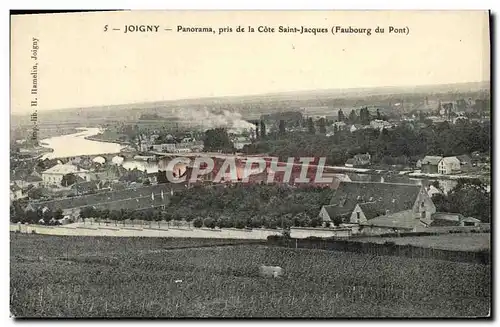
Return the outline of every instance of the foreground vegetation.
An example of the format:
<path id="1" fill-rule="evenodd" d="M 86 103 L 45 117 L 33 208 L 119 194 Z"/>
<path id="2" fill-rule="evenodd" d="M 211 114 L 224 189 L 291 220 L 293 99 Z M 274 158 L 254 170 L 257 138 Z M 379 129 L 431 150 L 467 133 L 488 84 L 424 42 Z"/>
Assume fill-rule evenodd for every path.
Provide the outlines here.
<path id="1" fill-rule="evenodd" d="M 122 238 L 69 237 L 11 234 L 11 313 L 17 317 L 370 317 L 453 317 L 484 316 L 489 313 L 490 293 L 490 266 L 430 260 L 363 255 L 351 253 L 288 249 L 258 245 L 183 249 L 172 249 L 185 241 L 196 246 L 197 240 Z M 284 268 L 286 277 L 275 280 L 257 277 L 257 273 L 260 264 L 278 265 Z"/>

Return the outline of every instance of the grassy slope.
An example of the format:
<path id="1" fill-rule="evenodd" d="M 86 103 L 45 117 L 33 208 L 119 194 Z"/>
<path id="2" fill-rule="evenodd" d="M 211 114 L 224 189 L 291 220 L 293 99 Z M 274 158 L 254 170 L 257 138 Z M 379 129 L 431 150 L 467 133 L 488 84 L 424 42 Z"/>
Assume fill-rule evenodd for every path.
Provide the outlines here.
<path id="1" fill-rule="evenodd" d="M 348 253 L 289 249 L 252 245 L 190 249 L 170 249 L 174 247 L 200 243 L 192 240 L 138 239 L 45 236 L 37 235 L 11 235 L 11 312 L 18 317 L 203 317 L 217 316 L 234 317 L 338 317 L 383 316 L 486 316 L 489 307 L 490 267 L 486 266 L 441 261 L 392 257 L 377 257 Z M 285 269 L 286 277 L 278 280 L 263 279 L 255 276 L 260 264 L 279 265 Z"/>

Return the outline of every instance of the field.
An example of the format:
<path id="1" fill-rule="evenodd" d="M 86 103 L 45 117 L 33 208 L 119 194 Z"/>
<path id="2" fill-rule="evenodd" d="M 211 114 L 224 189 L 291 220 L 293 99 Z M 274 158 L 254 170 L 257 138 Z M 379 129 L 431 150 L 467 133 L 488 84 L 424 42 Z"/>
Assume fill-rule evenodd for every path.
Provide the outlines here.
<path id="1" fill-rule="evenodd" d="M 405 244 L 416 246 L 448 250 L 477 251 L 488 249 L 490 249 L 490 245 L 491 241 L 490 237 L 490 233 L 458 233 L 454 234 L 446 234 L 426 236 L 416 236 L 394 237 L 367 237 L 352 239 L 357 241 L 366 242 L 383 243 L 387 241 L 395 243 L 399 245 L 407 245 Z"/>
<path id="2" fill-rule="evenodd" d="M 170 239 L 160 238 L 120 238 L 49 236 L 11 233 L 11 313 L 17 317 L 467 317 L 488 315 L 490 303 L 490 266 L 431 260 L 362 255 L 344 252 L 292 249 L 253 244 L 245 244 L 230 246 L 197 247 L 201 245 L 220 244 L 221 240 Z M 258 276 L 257 271 L 260 264 L 284 267 L 285 277 L 276 279 L 265 279 Z"/>

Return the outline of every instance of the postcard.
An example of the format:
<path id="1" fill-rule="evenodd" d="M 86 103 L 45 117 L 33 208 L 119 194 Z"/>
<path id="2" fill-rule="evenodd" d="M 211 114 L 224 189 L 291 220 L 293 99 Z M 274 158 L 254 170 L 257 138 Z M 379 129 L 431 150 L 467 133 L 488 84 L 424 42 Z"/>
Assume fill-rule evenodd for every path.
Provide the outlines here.
<path id="1" fill-rule="evenodd" d="M 126 11 L 11 13 L 10 235 L 10 310 L 12 318 L 332 318 L 491 318 L 492 286 L 490 221 L 492 217 L 491 174 L 490 12 L 480 11 Z"/>

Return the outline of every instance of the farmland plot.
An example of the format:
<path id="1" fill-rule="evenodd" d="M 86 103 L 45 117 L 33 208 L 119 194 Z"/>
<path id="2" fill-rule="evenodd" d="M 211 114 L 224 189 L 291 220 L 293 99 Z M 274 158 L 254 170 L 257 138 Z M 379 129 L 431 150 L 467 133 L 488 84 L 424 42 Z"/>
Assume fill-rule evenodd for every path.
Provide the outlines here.
<path id="1" fill-rule="evenodd" d="M 112 238 L 100 241 L 90 237 L 61 237 L 34 235 L 16 235 L 11 237 L 11 313 L 17 317 L 467 317 L 488 315 L 490 304 L 490 266 L 433 260 L 363 255 L 343 252 L 291 249 L 250 244 L 222 247 L 172 249 L 185 240 L 139 239 L 130 240 Z M 259 265 L 281 266 L 284 270 L 283 278 L 259 278 Z M 195 247 L 197 240 L 189 240 Z"/>

